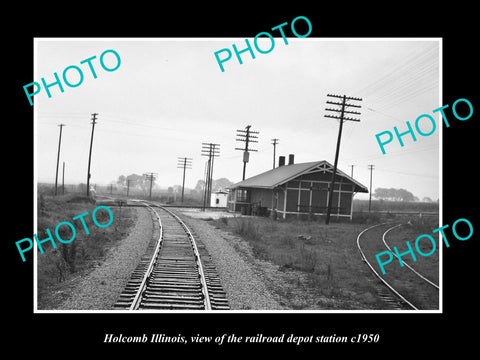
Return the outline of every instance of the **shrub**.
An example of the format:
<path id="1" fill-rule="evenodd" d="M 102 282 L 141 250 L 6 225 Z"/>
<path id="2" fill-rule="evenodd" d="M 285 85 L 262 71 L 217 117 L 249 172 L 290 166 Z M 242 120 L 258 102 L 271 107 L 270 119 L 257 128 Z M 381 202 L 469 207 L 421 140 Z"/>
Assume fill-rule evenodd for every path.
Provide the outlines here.
<path id="1" fill-rule="evenodd" d="M 316 268 L 318 261 L 319 258 L 317 250 L 311 249 L 310 250 L 306 248 L 305 244 L 300 245 L 298 260 L 299 269 L 308 272 L 314 272 Z"/>
<path id="2" fill-rule="evenodd" d="M 107 249 L 117 240 L 121 239 L 135 223 L 135 212 L 131 209 L 123 208 L 121 222 L 118 218 L 119 213 L 118 209 L 112 209 L 118 230 L 113 225 L 106 228 L 98 228 L 93 222 L 91 215 L 95 207 L 86 196 L 70 194 L 63 196 L 52 197 L 39 194 L 38 224 L 36 233 L 40 241 L 47 238 L 46 228 L 50 230 L 58 248 L 53 248 L 50 242 L 42 243 L 43 255 L 38 250 L 37 265 L 37 276 L 39 293 L 47 291 L 48 287 L 56 283 L 67 280 L 70 274 L 81 271 L 91 266 L 92 260 L 98 260 L 103 258 Z M 74 225 L 76 230 L 75 239 L 66 244 L 57 241 L 55 233 L 56 226 L 63 221 L 67 221 Z M 60 238 L 67 240 L 72 237 L 72 229 L 66 225 L 58 228 Z M 106 211 L 97 211 L 96 216 L 99 223 L 104 224 L 108 222 L 110 217 Z M 82 217 L 90 233 L 86 235 L 83 223 L 79 220 L 72 221 L 72 218 L 88 211 L 88 216 Z"/>
<path id="3" fill-rule="evenodd" d="M 280 236 L 279 237 L 279 244 L 283 245 L 289 248 L 295 248 L 296 246 L 297 240 L 290 235 L 288 234 L 284 234 Z"/>
<path id="4" fill-rule="evenodd" d="M 371 212 L 372 213 L 366 212 L 361 211 L 359 212 L 354 212 L 352 217 L 352 221 L 353 223 L 362 224 L 368 224 L 377 223 L 381 221 L 381 216 L 379 213 Z"/>
<path id="5" fill-rule="evenodd" d="M 235 232 L 252 240 L 258 240 L 261 238 L 261 234 L 258 230 L 258 228 L 251 219 L 243 218 L 235 218 L 236 220 L 236 224 L 234 230 Z"/>

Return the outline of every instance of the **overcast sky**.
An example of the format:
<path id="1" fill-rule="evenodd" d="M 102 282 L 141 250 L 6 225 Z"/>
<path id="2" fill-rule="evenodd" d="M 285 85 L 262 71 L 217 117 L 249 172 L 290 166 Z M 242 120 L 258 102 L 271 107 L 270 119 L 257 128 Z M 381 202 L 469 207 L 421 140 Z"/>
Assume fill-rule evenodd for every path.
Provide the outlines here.
<path id="1" fill-rule="evenodd" d="M 413 123 L 420 114 L 429 114 L 442 105 L 440 97 L 440 44 L 438 39 L 356 39 L 288 38 L 288 46 L 278 37 L 272 52 L 263 55 L 255 51 L 256 58 L 252 59 L 248 52 L 242 54 L 243 64 L 239 64 L 234 55 L 230 61 L 224 63 L 225 72 L 221 72 L 213 53 L 223 48 L 231 48 L 234 42 L 240 50 L 245 47 L 245 39 L 63 39 L 36 39 L 35 81 L 39 82 L 43 76 L 48 84 L 54 81 L 53 73 L 57 72 L 60 77 L 67 66 L 76 65 L 84 70 L 84 82 L 74 89 L 64 85 L 64 94 L 56 86 L 51 88 L 52 97 L 48 98 L 44 90 L 34 97 L 37 133 L 36 161 L 38 182 L 54 182 L 60 122 L 64 123 L 60 163 L 66 162 L 65 180 L 66 184 L 86 182 L 92 113 L 98 113 L 92 154 L 91 183 L 108 184 L 117 180 L 120 175 L 158 173 L 158 183 L 166 187 L 182 183 L 182 170 L 177 169 L 177 157 L 193 157 L 193 168 L 187 171 L 186 186 L 193 188 L 198 180 L 203 178 L 206 157 L 201 156 L 202 142 L 220 143 L 220 157 L 215 159 L 214 178 L 225 177 L 234 182 L 242 180 L 242 152 L 234 149 L 244 144 L 236 141 L 236 130 L 252 124 L 252 130 L 259 131 L 259 142 L 252 147 L 259 152 L 252 152 L 247 167 L 247 178 L 272 168 L 273 146 L 270 139 L 278 138 L 277 155 L 294 154 L 296 163 L 320 160 L 326 160 L 333 164 L 338 131 L 338 120 L 324 117 L 329 93 L 363 98 L 358 122 L 348 121 L 344 123 L 338 168 L 349 175 L 354 164 L 354 178 L 368 187 L 370 173 L 366 165 L 374 164 L 373 187 L 405 188 L 421 199 L 426 196 L 436 200 L 439 196 L 439 181 L 440 125 L 432 136 L 418 137 L 416 143 L 406 136 L 404 148 L 395 142 L 386 146 L 387 154 L 383 156 L 374 135 L 398 125 L 400 131 L 406 130 L 405 120 Z M 116 71 L 105 72 L 99 64 L 100 53 L 108 49 L 114 49 L 121 57 L 121 65 Z M 80 65 L 80 61 L 97 55 L 93 62 L 98 78 L 93 79 L 87 64 Z M 116 63 L 110 53 L 105 59 L 111 67 Z M 442 124 L 436 113 L 437 125 Z M 259 45 L 268 49 L 268 43 Z M 73 70 L 69 75 L 74 82 Z"/>

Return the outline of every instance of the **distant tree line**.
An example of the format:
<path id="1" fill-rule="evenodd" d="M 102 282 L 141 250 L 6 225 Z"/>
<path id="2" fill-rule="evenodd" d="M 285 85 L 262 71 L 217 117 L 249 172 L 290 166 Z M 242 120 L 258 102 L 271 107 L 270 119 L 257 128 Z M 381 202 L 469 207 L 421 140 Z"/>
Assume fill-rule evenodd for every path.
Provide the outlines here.
<path id="1" fill-rule="evenodd" d="M 121 186 L 127 186 L 127 181 L 130 187 L 131 188 L 138 188 L 142 189 L 142 191 L 146 192 L 150 185 L 150 178 L 148 178 L 142 175 L 134 174 L 132 174 L 127 176 L 121 175 L 118 177 L 117 184 Z M 155 178 L 153 178 L 152 186 L 153 185 L 155 184 Z"/>
<path id="2" fill-rule="evenodd" d="M 414 196 L 414 194 L 404 189 L 386 188 L 376 188 L 372 195 L 376 198 L 381 200 L 400 201 L 408 202 L 419 201 L 418 197 Z M 421 200 L 424 202 L 434 202 L 430 197 L 425 197 Z"/>
<path id="3" fill-rule="evenodd" d="M 128 180 L 130 190 L 137 189 L 141 189 L 146 195 L 150 186 L 150 179 L 142 175 L 132 174 L 127 176 L 123 175 L 119 176 L 116 182 L 118 186 L 126 187 Z M 202 180 L 198 180 L 194 189 L 185 188 L 185 195 L 192 199 L 199 201 L 201 200 L 204 194 L 204 188 L 205 182 Z M 234 183 L 226 178 L 213 179 L 212 187 L 212 191 L 217 191 L 223 189 L 225 189 Z M 181 185 L 175 185 L 167 187 L 167 193 L 170 194 L 177 193 L 175 194 L 180 194 L 182 190 Z M 154 177 L 152 186 L 155 188 L 156 182 Z"/>

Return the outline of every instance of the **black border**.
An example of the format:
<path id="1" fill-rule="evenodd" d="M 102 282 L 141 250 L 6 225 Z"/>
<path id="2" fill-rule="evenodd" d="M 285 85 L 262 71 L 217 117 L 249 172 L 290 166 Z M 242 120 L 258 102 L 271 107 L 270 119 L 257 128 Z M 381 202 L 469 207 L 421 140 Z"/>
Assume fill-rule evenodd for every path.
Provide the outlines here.
<path id="1" fill-rule="evenodd" d="M 222 3 L 210 9 L 205 6 L 194 9 L 187 4 L 180 11 L 161 4 L 112 4 L 102 12 L 97 5 L 83 4 L 84 8 L 49 8 L 43 5 L 15 12 L 16 23 L 9 22 L 2 24 L 8 49 L 3 59 L 7 81 L 5 106 L 8 110 L 3 147 L 5 165 L 4 198 L 7 218 L 4 227 L 3 256 L 6 261 L 6 285 L 14 289 L 13 294 L 5 298 L 4 317 L 8 317 L 6 345 L 13 350 L 22 351 L 27 347 L 39 353 L 44 352 L 52 357 L 103 351 L 110 353 L 132 349 L 161 351 L 166 350 L 232 349 L 236 352 L 246 348 L 254 353 L 259 348 L 269 351 L 314 350 L 316 354 L 349 351 L 372 353 L 387 349 L 413 355 L 423 352 L 432 355 L 442 349 L 460 345 L 463 352 L 474 346 L 474 330 L 468 326 L 475 311 L 476 297 L 473 290 L 479 221 L 472 207 L 476 200 L 475 145 L 478 111 L 478 93 L 473 90 L 477 78 L 474 7 L 462 3 L 422 8 L 404 3 L 391 3 L 375 6 L 361 3 L 353 4 L 310 5 L 296 10 L 292 4 L 273 4 L 260 9 L 259 5 Z M 474 225 L 474 235 L 468 242 L 452 241 L 449 249 L 444 248 L 444 314 L 232 314 L 192 315 L 166 314 L 153 315 L 97 314 L 33 314 L 33 282 L 32 257 L 21 263 L 13 241 L 30 236 L 33 224 L 33 111 L 26 101 L 22 86 L 33 81 L 33 37 L 250 37 L 300 15 L 308 17 L 313 26 L 312 37 L 443 37 L 443 70 L 444 104 L 451 104 L 459 98 L 468 98 L 475 108 L 473 118 L 463 122 L 452 120 L 450 128 L 443 128 L 443 224 L 452 224 L 457 218 L 468 218 Z M 379 333 L 382 341 L 369 345 L 319 344 L 300 346 L 284 345 L 215 345 L 103 344 L 105 333 L 132 335 L 156 333 L 214 336 L 229 333 L 244 335 L 293 333 L 297 335 L 354 335 L 358 333 Z M 52 356 L 53 348 L 71 350 L 67 353 L 58 350 Z"/>

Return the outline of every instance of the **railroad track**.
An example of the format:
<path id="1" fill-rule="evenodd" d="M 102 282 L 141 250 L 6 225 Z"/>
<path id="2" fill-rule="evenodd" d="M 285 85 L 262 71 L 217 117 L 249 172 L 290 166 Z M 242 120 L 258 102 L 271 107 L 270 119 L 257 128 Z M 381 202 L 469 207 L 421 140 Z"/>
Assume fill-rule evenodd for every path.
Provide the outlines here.
<path id="1" fill-rule="evenodd" d="M 152 213 L 154 236 L 139 264 L 132 274 L 130 279 L 115 305 L 116 309 L 144 310 L 229 310 L 229 305 L 215 267 L 208 252 L 202 242 L 196 239 L 185 223 L 173 212 L 163 207 L 142 202 Z"/>
<path id="2" fill-rule="evenodd" d="M 415 269 L 407 263 L 406 256 L 402 259 L 405 265 L 402 268 L 395 258 L 385 269 L 385 274 L 381 275 L 379 268 L 375 255 L 382 251 L 389 250 L 396 256 L 391 249 L 385 236 L 394 230 L 400 228 L 403 224 L 394 225 L 390 223 L 382 223 L 370 227 L 362 231 L 357 237 L 357 246 L 361 254 L 362 258 L 376 277 L 381 281 L 382 286 L 377 286 L 378 293 L 386 305 L 386 309 L 401 310 L 439 310 L 439 286 Z M 403 244 L 398 244 L 399 250 L 405 244 L 405 240 L 412 240 L 410 239 L 403 239 Z M 421 258 L 416 261 L 425 261 L 426 258 Z"/>

